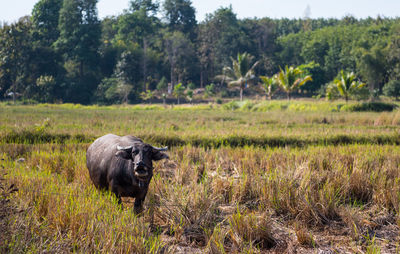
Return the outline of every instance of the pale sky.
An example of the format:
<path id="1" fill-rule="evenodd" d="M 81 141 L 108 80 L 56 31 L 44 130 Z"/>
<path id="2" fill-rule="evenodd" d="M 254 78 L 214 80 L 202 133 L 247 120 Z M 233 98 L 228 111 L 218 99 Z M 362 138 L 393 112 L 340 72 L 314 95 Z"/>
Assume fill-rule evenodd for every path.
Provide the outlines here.
<path id="1" fill-rule="evenodd" d="M 241 18 L 250 17 L 262 17 L 279 18 L 283 17 L 294 18 L 298 18 L 303 17 L 307 6 L 310 6 L 311 18 L 324 17 L 333 17 L 340 18 L 348 14 L 353 14 L 356 18 L 375 17 L 378 15 L 389 17 L 400 17 L 400 0 L 328 0 L 277 0 L 192 0 L 193 5 L 196 9 L 197 20 L 202 21 L 207 13 L 211 13 L 220 7 L 226 7 L 231 4 L 235 13 Z M 9 23 L 17 20 L 19 17 L 30 14 L 34 5 L 39 0 L 0 0 L 0 21 L 5 21 Z M 99 0 L 98 5 L 99 14 L 100 18 L 110 15 L 118 15 L 128 7 L 129 0 Z"/>

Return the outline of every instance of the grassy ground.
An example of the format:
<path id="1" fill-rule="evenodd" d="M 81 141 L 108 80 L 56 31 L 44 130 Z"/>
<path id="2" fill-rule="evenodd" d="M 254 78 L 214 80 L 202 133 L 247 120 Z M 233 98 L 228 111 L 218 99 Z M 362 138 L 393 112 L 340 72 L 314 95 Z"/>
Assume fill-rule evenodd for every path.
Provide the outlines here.
<path id="1" fill-rule="evenodd" d="M 70 105 L 60 105 L 22 106 L 18 107 L 6 106 L 1 108 L 0 121 L 0 134 L 4 142 L 11 143 L 38 143 L 41 137 L 44 142 L 54 141 L 60 143 L 72 138 L 78 141 L 89 141 L 107 132 L 111 132 L 122 135 L 130 132 L 151 142 L 162 143 L 169 145 L 196 144 L 200 143 L 204 145 L 223 144 L 233 146 L 246 144 L 245 140 L 250 140 L 249 145 L 266 145 L 275 146 L 279 145 L 314 144 L 338 144 L 359 143 L 398 144 L 400 140 L 398 133 L 400 122 L 400 112 L 378 113 L 336 112 L 324 111 L 328 103 L 320 103 L 321 111 L 310 110 L 306 107 L 297 106 L 304 111 L 296 111 L 276 109 L 265 112 L 256 112 L 224 110 L 222 106 L 183 106 L 165 109 L 161 106 L 125 107 L 86 107 Z M 37 135 L 39 140 L 34 140 Z"/>
<path id="2" fill-rule="evenodd" d="M 326 251 L 333 253 L 400 253 L 400 159 L 399 136 L 400 112 L 382 113 L 331 112 L 335 105 L 324 103 L 309 106 L 307 102 L 292 102 L 298 106 L 280 107 L 287 102 L 276 102 L 267 112 L 225 109 L 221 106 L 183 106 L 165 109 L 161 106 L 112 107 L 86 107 L 71 105 L 1 106 L 0 111 L 0 165 L 6 187 L 14 183 L 19 190 L 12 194 L 1 194 L 2 200 L 10 200 L 10 211 L 1 224 L 6 236 L 2 238 L 1 252 L 73 252 L 196 253 L 268 252 L 299 253 Z M 156 163 L 155 173 L 145 203 L 146 211 L 140 216 L 134 216 L 131 199 L 124 199 L 124 209 L 118 206 L 113 195 L 96 190 L 90 180 L 85 163 L 86 148 L 93 139 L 107 133 L 132 134 L 154 143 L 173 145 L 169 150 L 170 160 Z"/>

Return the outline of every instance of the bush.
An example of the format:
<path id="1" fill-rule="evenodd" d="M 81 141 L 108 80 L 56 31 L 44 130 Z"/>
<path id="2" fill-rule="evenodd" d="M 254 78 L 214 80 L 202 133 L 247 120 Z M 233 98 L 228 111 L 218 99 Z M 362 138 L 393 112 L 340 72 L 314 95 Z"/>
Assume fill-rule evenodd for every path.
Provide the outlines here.
<path id="1" fill-rule="evenodd" d="M 196 88 L 195 84 L 191 82 L 191 84 L 190 82 L 187 86 L 188 89 L 192 90 L 196 89 Z"/>
<path id="2" fill-rule="evenodd" d="M 239 102 L 240 110 L 243 111 L 251 111 L 255 104 L 256 103 L 246 100 L 244 101 Z"/>
<path id="3" fill-rule="evenodd" d="M 359 101 L 366 100 L 371 96 L 371 94 L 368 88 L 364 86 L 364 87 L 358 89 L 352 92 L 351 97 L 352 98 Z"/>
<path id="4" fill-rule="evenodd" d="M 237 101 L 231 101 L 227 103 L 222 105 L 222 108 L 226 110 L 235 110 L 239 108 L 240 107 Z"/>
<path id="5" fill-rule="evenodd" d="M 211 96 L 215 94 L 215 88 L 216 90 L 215 84 L 212 83 L 208 85 L 205 88 L 205 95 L 207 96 Z"/>
<path id="6" fill-rule="evenodd" d="M 350 105 L 345 105 L 340 109 L 341 111 L 358 112 L 363 112 L 367 111 L 376 112 L 381 112 L 388 111 L 390 112 L 397 108 L 398 106 L 394 104 L 379 102 L 368 102 L 366 103 L 361 103 Z"/>
<path id="7" fill-rule="evenodd" d="M 35 105 L 39 103 L 35 100 L 33 99 L 22 99 L 22 100 L 18 102 L 18 104 L 23 105 Z"/>
<path id="8" fill-rule="evenodd" d="M 391 80 L 386 84 L 384 85 L 383 90 L 383 94 L 386 96 L 391 97 L 395 97 L 397 101 L 400 94 L 400 81 L 398 80 Z"/>
<path id="9" fill-rule="evenodd" d="M 318 111 L 318 106 L 312 103 L 293 103 L 288 105 L 288 110 L 290 111 L 297 112 L 314 111 Z"/>
<path id="10" fill-rule="evenodd" d="M 221 92 L 221 96 L 222 98 L 226 98 L 230 97 L 228 91 L 226 90 L 222 90 Z"/>
<path id="11" fill-rule="evenodd" d="M 336 84 L 332 83 L 328 83 L 323 87 L 321 88 L 321 92 L 325 92 L 325 95 L 328 100 L 335 100 L 341 97 L 341 96 L 337 87 Z"/>
<path id="12" fill-rule="evenodd" d="M 118 85 L 118 79 L 114 77 L 110 77 L 112 78 L 104 78 L 98 86 L 94 94 L 94 100 L 98 103 L 103 105 L 107 105 L 115 103 L 120 103 L 120 101 L 118 97 L 117 89 Z"/>
<path id="13" fill-rule="evenodd" d="M 166 78 L 164 77 L 162 77 L 160 81 L 158 83 L 156 87 L 156 88 L 158 91 L 162 91 L 167 90 L 168 86 L 168 83 Z"/>

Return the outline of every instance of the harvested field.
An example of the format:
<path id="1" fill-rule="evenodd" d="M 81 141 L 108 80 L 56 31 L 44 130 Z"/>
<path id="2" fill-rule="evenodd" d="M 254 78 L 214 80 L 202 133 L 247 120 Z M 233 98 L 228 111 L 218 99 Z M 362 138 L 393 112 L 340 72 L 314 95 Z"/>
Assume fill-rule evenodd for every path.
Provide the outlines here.
<path id="1" fill-rule="evenodd" d="M 400 253 L 400 149 L 399 126 L 397 122 L 400 112 L 382 113 L 367 113 L 333 112 L 322 110 L 296 112 L 282 109 L 263 112 L 229 111 L 219 108 L 177 107 L 173 109 L 134 107 L 72 107 L 53 105 L 8 107 L 0 108 L 0 165 L 3 177 L 2 189 L 14 185 L 19 190 L 0 197 L 12 211 L 8 216 L 2 216 L 2 252 L 58 252 L 211 253 Z M 145 202 L 145 212 L 138 216 L 133 213 L 133 200 L 125 198 L 121 208 L 112 194 L 95 189 L 89 177 L 85 162 L 86 149 L 93 139 L 106 133 L 131 134 L 157 145 L 169 145 L 170 160 L 155 163 L 155 172 Z"/>

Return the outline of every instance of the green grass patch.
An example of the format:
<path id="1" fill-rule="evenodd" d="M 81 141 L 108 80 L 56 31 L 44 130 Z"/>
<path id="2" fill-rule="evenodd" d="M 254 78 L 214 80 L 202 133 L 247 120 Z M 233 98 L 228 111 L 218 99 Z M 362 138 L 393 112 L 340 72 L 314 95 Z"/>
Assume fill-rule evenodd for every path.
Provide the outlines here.
<path id="1" fill-rule="evenodd" d="M 400 134 L 382 135 L 334 135 L 307 137 L 297 136 L 254 136 L 238 135 L 216 136 L 212 137 L 194 136 L 165 135 L 159 134 L 153 135 L 143 134 L 139 137 L 150 144 L 164 145 L 174 147 L 189 145 L 197 147 L 219 148 L 220 147 L 244 147 L 248 146 L 259 147 L 283 147 L 287 146 L 296 147 L 303 147 L 313 145 L 342 145 L 353 144 L 400 145 Z M 2 143 L 13 144 L 39 144 L 52 143 L 59 144 L 82 143 L 89 143 L 94 141 L 97 137 L 80 134 L 71 135 L 69 134 L 52 134 L 52 133 L 24 130 L 22 131 L 12 131 L 1 136 Z"/>
<path id="2" fill-rule="evenodd" d="M 94 141 L 95 137 L 89 137 L 82 134 L 75 134 L 73 135 L 65 133 L 66 134 L 54 133 L 56 134 L 41 131 L 29 130 L 25 130 L 17 131 L 13 130 L 1 136 L 0 141 L 3 143 L 26 144 L 34 144 L 55 143 L 59 144 L 70 143 L 88 143 Z"/>
<path id="3" fill-rule="evenodd" d="M 363 102 L 365 103 L 360 103 L 348 105 L 344 105 L 340 110 L 342 111 L 355 112 L 391 112 L 399 107 L 398 106 L 398 105 L 390 103 L 378 102 Z"/>

